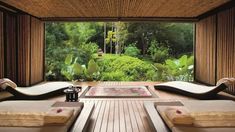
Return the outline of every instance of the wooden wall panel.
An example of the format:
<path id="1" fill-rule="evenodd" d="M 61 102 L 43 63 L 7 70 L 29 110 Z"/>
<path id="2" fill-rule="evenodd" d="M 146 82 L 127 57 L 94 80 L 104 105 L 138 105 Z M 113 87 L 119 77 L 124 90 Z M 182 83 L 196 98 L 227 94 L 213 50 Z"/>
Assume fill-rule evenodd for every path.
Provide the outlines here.
<path id="1" fill-rule="evenodd" d="M 40 82 L 44 79 L 44 26 L 43 22 L 37 19 L 32 17 L 31 20 L 31 84 L 34 84 Z"/>
<path id="2" fill-rule="evenodd" d="M 35 18 L 28 15 L 19 15 L 18 18 L 18 84 L 21 86 L 27 86 L 43 81 L 44 77 L 44 64 L 44 57 L 44 27 L 43 22 Z"/>
<path id="3" fill-rule="evenodd" d="M 225 77 L 235 77 L 235 6 L 234 8 L 218 13 L 218 17 L 217 38 L 217 80 L 218 80 Z M 227 92 L 234 93 L 235 95 L 235 85 L 227 90 Z"/>
<path id="4" fill-rule="evenodd" d="M 30 16 L 28 15 L 20 15 L 17 17 L 18 21 L 18 30 L 17 34 L 18 40 L 18 85 L 23 86 L 28 86 L 30 83 L 30 53 L 31 55 L 30 50 Z"/>
<path id="5" fill-rule="evenodd" d="M 4 67 L 5 63 L 4 62 L 5 58 L 3 57 L 5 57 L 4 52 L 4 46 L 3 31 L 3 12 L 0 11 L 0 78 L 3 78 L 4 76 Z"/>
<path id="6" fill-rule="evenodd" d="M 5 67 L 5 76 L 15 82 L 17 82 L 17 68 L 15 67 L 19 66 L 17 64 L 16 45 L 16 26 L 16 16 L 12 14 L 5 14 L 5 30 L 4 35 L 6 40 L 5 41 L 6 51 L 5 56 L 6 54 Z"/>
<path id="7" fill-rule="evenodd" d="M 216 77 L 215 73 L 216 51 L 216 15 L 214 15 L 202 20 L 196 24 L 196 44 L 195 60 L 196 64 L 195 65 L 195 79 L 198 81 L 208 84 L 214 85 L 215 83 L 215 77 Z"/>
<path id="8" fill-rule="evenodd" d="M 196 70 L 195 71 L 195 77 L 196 81 L 202 82 L 213 85 L 220 79 L 226 77 L 235 77 L 235 7 L 222 11 L 214 15 L 199 21 L 196 25 L 196 46 L 195 59 L 196 57 L 195 66 Z M 235 85 L 225 90 L 227 92 L 235 95 Z"/>

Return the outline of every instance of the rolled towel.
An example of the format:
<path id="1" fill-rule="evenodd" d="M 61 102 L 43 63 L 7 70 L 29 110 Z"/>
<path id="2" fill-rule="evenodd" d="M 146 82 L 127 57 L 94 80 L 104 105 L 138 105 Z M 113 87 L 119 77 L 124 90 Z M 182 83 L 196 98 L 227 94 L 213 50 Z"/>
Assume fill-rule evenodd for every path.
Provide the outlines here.
<path id="1" fill-rule="evenodd" d="M 228 87 L 229 87 L 235 84 L 235 78 L 223 78 L 219 80 L 219 82 L 218 80 L 216 84 L 217 86 L 223 83 Z"/>
<path id="2" fill-rule="evenodd" d="M 169 106 L 171 107 L 167 107 L 165 110 L 165 113 L 167 117 L 173 124 L 178 125 L 192 125 L 194 120 L 192 116 L 190 114 L 189 110 L 183 106 Z"/>
<path id="3" fill-rule="evenodd" d="M 11 88 L 16 88 L 17 86 L 14 82 L 7 78 L 2 78 L 4 79 L 0 79 L 0 88 L 4 89 L 8 86 L 13 87 Z"/>
<path id="4" fill-rule="evenodd" d="M 64 124 L 70 119 L 74 112 L 74 109 L 72 108 L 68 108 L 60 107 L 62 108 L 58 107 L 53 107 L 55 108 L 51 108 L 48 112 L 47 111 L 44 117 L 44 123 L 45 125 L 50 124 Z"/>

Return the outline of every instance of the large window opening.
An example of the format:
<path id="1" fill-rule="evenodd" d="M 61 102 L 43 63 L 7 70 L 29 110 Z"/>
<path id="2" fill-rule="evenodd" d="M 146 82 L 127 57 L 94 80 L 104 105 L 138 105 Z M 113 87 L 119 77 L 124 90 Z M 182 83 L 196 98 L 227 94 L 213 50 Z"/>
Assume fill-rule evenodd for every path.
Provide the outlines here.
<path id="1" fill-rule="evenodd" d="M 193 51 L 194 29 L 194 23 L 177 23 L 155 22 L 73 22 L 67 23 L 63 22 L 46 22 L 46 56 L 45 60 L 46 78 L 48 80 L 68 80 L 91 81 L 95 80 L 108 81 L 170 81 L 174 80 L 193 81 L 193 66 L 194 62 Z"/>

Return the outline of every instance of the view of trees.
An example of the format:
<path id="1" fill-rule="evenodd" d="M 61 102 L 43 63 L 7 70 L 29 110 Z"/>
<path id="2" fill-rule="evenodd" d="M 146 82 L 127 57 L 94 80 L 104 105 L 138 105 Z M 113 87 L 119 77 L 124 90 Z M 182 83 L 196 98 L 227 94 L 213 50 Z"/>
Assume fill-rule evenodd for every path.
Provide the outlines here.
<path id="1" fill-rule="evenodd" d="M 71 23 L 48 22 L 46 25 L 46 61 L 45 65 L 46 69 L 46 76 L 47 80 L 72 80 L 89 81 L 93 80 L 114 81 L 153 81 L 180 80 L 189 81 L 193 80 L 193 33 L 193 23 L 177 23 L 155 22 L 84 22 L 69 22 Z M 102 50 L 103 54 L 100 55 Z"/>

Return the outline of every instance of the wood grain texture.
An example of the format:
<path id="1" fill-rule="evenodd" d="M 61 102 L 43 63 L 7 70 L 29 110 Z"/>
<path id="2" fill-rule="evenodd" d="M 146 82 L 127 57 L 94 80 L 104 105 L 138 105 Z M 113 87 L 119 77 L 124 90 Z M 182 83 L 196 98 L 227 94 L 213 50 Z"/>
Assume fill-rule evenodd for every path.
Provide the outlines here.
<path id="1" fill-rule="evenodd" d="M 43 22 L 35 18 L 28 15 L 18 15 L 18 67 L 18 85 L 23 86 L 27 86 L 43 81 L 44 76 L 43 78 L 44 73 L 43 69 L 44 65 L 43 66 L 44 56 L 44 31 Z"/>
<path id="2" fill-rule="evenodd" d="M 218 80 L 225 77 L 235 77 L 235 6 L 234 8 L 218 13 L 218 17 L 217 42 L 217 80 Z M 235 85 L 226 90 L 226 92 L 230 93 L 235 95 Z"/>
<path id="3" fill-rule="evenodd" d="M 5 56 L 6 54 L 5 67 L 5 72 L 6 77 L 10 79 L 15 82 L 17 82 L 17 54 L 16 47 L 17 49 L 16 42 L 17 44 L 16 37 L 16 16 L 11 14 L 6 14 L 5 17 L 5 33 L 4 35 L 6 40 L 5 41 L 6 51 Z"/>
<path id="4" fill-rule="evenodd" d="M 44 27 L 43 22 L 33 17 L 31 17 L 31 28 L 30 26 L 31 34 L 31 52 L 31 69 L 30 74 L 31 80 L 30 84 L 34 84 L 43 81 L 44 77 L 44 61 L 43 63 L 44 59 Z"/>
<path id="5" fill-rule="evenodd" d="M 17 16 L 18 22 L 17 20 L 18 26 L 18 30 L 17 34 L 18 40 L 18 76 L 18 85 L 21 86 L 29 86 L 30 84 L 30 63 L 31 65 L 30 57 L 31 53 L 30 51 L 31 47 L 30 40 L 30 16 L 28 15 L 19 15 Z"/>
<path id="6" fill-rule="evenodd" d="M 235 7 L 223 11 L 219 13 L 204 19 L 200 21 L 196 24 L 196 49 L 195 56 L 196 60 L 195 67 L 196 68 L 195 72 L 195 76 L 196 80 L 202 82 L 213 85 L 220 79 L 226 77 L 235 77 L 235 66 L 234 68 L 235 62 Z M 235 85 L 225 90 L 225 91 L 231 94 L 235 95 Z"/>
<path id="7" fill-rule="evenodd" d="M 22 1 L 16 0 L 0 0 L 14 7 L 24 11 L 30 14 L 41 18 L 54 17 L 99 17 L 97 18 L 104 17 L 118 18 L 127 17 L 196 17 L 223 4 L 230 1 L 228 0 L 20 0 Z"/>
<path id="8" fill-rule="evenodd" d="M 196 62 L 195 71 L 195 79 L 208 84 L 215 85 L 216 69 L 215 70 L 216 64 L 216 15 L 214 15 L 200 21 L 196 24 L 196 42 L 195 49 L 196 47 L 195 58 L 195 64 Z"/>
<path id="9" fill-rule="evenodd" d="M 0 78 L 3 78 L 4 76 L 4 68 L 5 62 L 4 64 L 5 59 L 4 44 L 4 40 L 3 31 L 4 33 L 3 26 L 3 12 L 0 11 Z"/>
<path id="10" fill-rule="evenodd" d="M 147 115 L 144 109 L 143 104 L 146 100 L 147 102 L 156 101 L 156 99 L 137 99 L 133 100 L 127 99 L 94 99 L 88 98 L 90 99 L 81 99 L 82 102 L 87 103 L 94 102 L 95 104 L 95 108 L 91 117 L 87 132 L 105 132 L 103 131 L 112 132 L 117 132 L 115 131 L 124 132 L 151 132 L 153 128 L 150 125 L 147 119 Z"/>

